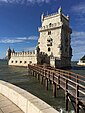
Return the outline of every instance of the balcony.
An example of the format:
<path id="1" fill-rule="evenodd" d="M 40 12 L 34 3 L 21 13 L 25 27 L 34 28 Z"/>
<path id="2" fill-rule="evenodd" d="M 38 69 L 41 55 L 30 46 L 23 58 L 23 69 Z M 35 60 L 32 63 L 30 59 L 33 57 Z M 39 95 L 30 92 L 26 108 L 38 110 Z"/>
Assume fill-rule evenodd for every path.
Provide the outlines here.
<path id="1" fill-rule="evenodd" d="M 39 32 L 41 31 L 50 30 L 61 27 L 63 24 L 62 22 L 58 22 L 58 23 L 51 24 L 41 27 L 38 28 Z"/>

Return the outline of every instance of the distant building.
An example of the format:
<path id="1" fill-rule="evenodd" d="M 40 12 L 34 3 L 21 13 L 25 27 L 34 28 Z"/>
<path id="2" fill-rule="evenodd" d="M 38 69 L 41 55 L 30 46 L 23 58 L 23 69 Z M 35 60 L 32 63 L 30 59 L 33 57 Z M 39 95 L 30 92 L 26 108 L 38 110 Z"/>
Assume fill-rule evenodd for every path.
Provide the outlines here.
<path id="1" fill-rule="evenodd" d="M 62 12 L 62 8 L 61 7 L 58 9 L 58 13 L 53 14 L 45 16 L 42 13 L 41 18 L 42 26 L 38 28 L 39 32 L 40 32 L 40 36 L 38 40 L 38 44 L 35 51 L 33 52 L 20 52 L 10 51 L 11 53 L 9 54 L 8 50 L 7 53 L 9 55 L 8 59 L 9 57 L 9 65 L 23 66 L 27 66 L 29 63 L 36 64 L 42 64 L 46 63 L 54 67 L 59 67 L 57 68 L 64 67 L 70 67 L 71 65 L 72 50 L 71 45 L 71 38 L 70 34 L 72 33 L 72 29 L 69 26 L 69 16 L 65 16 Z"/>
<path id="2" fill-rule="evenodd" d="M 85 66 L 85 54 L 79 61 L 77 64 L 80 65 Z"/>

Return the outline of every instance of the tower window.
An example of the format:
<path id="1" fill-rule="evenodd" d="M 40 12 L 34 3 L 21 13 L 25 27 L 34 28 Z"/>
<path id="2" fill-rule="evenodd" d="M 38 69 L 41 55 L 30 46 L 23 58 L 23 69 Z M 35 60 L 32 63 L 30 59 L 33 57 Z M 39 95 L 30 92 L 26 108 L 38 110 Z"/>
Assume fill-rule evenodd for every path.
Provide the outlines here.
<path id="1" fill-rule="evenodd" d="M 48 35 L 51 35 L 51 31 L 48 31 Z"/>
<path id="2" fill-rule="evenodd" d="M 37 43 L 40 44 L 40 42 Z"/>
<path id="3" fill-rule="evenodd" d="M 29 61 L 29 64 L 33 63 L 31 62 L 33 61 Z"/>
<path id="4" fill-rule="evenodd" d="M 27 63 L 25 60 L 24 63 Z"/>
<path id="5" fill-rule="evenodd" d="M 13 63 L 13 61 L 10 62 Z"/>
<path id="6" fill-rule="evenodd" d="M 51 27 L 52 23 L 51 24 L 50 22 L 49 27 Z"/>
<path id="7" fill-rule="evenodd" d="M 14 62 L 17 63 L 17 61 Z"/>
<path id="8" fill-rule="evenodd" d="M 50 42 L 50 40 L 46 40 L 49 42 Z"/>
<path id="9" fill-rule="evenodd" d="M 48 47 L 48 51 L 51 51 L 50 47 L 49 49 Z"/>
<path id="10" fill-rule="evenodd" d="M 22 63 L 22 61 L 19 62 Z"/>

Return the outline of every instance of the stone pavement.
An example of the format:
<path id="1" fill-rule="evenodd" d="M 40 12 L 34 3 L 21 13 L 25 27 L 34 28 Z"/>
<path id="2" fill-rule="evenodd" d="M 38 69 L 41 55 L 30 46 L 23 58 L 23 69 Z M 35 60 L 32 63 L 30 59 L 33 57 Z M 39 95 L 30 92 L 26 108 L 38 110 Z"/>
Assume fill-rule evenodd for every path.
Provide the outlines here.
<path id="1" fill-rule="evenodd" d="M 25 113 L 19 109 L 21 108 L 19 108 L 13 103 L 11 101 L 1 94 L 0 95 L 0 113 Z"/>

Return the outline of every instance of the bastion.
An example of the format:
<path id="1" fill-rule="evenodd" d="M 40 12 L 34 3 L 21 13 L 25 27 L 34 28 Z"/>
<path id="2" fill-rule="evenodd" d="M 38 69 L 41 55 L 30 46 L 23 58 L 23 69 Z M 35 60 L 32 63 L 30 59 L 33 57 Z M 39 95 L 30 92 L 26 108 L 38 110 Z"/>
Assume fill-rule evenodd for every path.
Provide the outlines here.
<path id="1" fill-rule="evenodd" d="M 71 43 L 71 36 L 72 30 L 69 24 L 70 22 L 69 16 L 64 15 L 62 11 L 62 10 L 61 6 L 58 10 L 58 12 L 53 14 L 48 15 L 44 15 L 44 12 L 41 16 L 41 27 L 38 28 L 38 30 L 40 33 L 39 40 L 38 38 L 38 43 L 35 50 L 32 52 L 24 52 L 26 51 L 20 52 L 15 52 L 14 48 L 12 51 L 10 48 L 7 50 L 8 64 L 8 65 L 23 66 L 28 66 L 28 64 L 43 64 L 45 63 L 53 67 L 57 68 L 66 67 L 70 67 L 71 65 L 72 52 Z"/>

